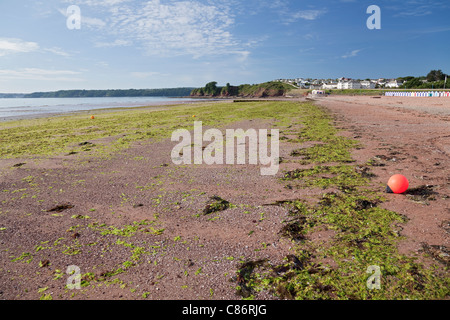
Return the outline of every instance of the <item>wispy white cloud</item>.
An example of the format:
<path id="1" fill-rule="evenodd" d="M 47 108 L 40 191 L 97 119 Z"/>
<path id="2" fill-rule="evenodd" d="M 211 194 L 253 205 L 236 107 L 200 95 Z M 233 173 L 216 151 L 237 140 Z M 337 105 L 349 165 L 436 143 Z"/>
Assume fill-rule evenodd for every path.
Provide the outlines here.
<path id="1" fill-rule="evenodd" d="M 322 10 L 303 10 L 295 12 L 293 12 L 290 16 L 286 18 L 286 21 L 290 23 L 295 22 L 301 19 L 308 20 L 315 20 L 322 15 L 328 11 L 324 9 Z"/>
<path id="2" fill-rule="evenodd" d="M 306 33 L 308 34 L 304 34 L 302 37 L 306 40 L 316 40 L 318 39 L 317 34 L 313 33 Z"/>
<path id="3" fill-rule="evenodd" d="M 188 54 L 198 57 L 209 54 L 221 54 L 229 52 L 236 44 L 229 30 L 235 21 L 225 12 L 212 5 L 205 5 L 196 1 L 182 1 L 163 4 L 157 0 L 149 1 L 138 10 L 134 11 L 126 10 L 120 10 L 113 13 L 111 29 L 119 35 L 129 35 L 143 46 L 149 55 L 175 55 Z"/>
<path id="4" fill-rule="evenodd" d="M 301 49 L 300 48 L 299 53 L 305 53 L 315 50 L 315 47 L 310 47 L 308 48 Z"/>
<path id="5" fill-rule="evenodd" d="M 256 5 L 259 7 L 267 8 L 276 13 L 281 23 L 287 25 L 303 20 L 312 21 L 317 19 L 321 16 L 328 12 L 326 8 L 320 9 L 311 9 L 293 10 L 290 1 L 286 0 L 269 0 L 271 1 L 264 0 L 262 1 L 258 0 Z"/>
<path id="6" fill-rule="evenodd" d="M 88 6 L 94 6 L 101 7 L 118 5 L 124 3 L 134 1 L 132 0 L 63 0 L 62 3 L 65 3 L 69 5 Z"/>
<path id="7" fill-rule="evenodd" d="M 95 47 L 113 47 L 134 44 L 148 55 L 169 56 L 190 55 L 196 58 L 206 55 L 232 54 L 240 51 L 243 46 L 233 37 L 231 29 L 235 22 L 233 16 L 231 7 L 222 2 L 214 1 L 201 2 L 197 0 L 179 1 L 166 1 L 154 0 L 137 2 L 126 0 L 105 0 L 101 1 L 85 0 L 66 0 L 65 2 L 77 5 L 89 6 L 88 10 L 90 18 L 85 18 L 82 9 L 81 16 L 81 28 L 88 21 L 89 27 L 101 29 L 105 40 L 97 40 Z M 97 14 L 99 18 L 91 18 Z M 64 10 L 59 10 L 65 14 Z"/>
<path id="8" fill-rule="evenodd" d="M 130 74 L 131 76 L 136 78 L 143 79 L 156 76 L 160 76 L 163 75 L 159 72 L 131 72 Z"/>
<path id="9" fill-rule="evenodd" d="M 68 53 L 61 48 L 60 47 L 42 48 L 38 43 L 15 38 L 0 38 L 0 56 L 4 56 L 8 55 L 24 53 L 50 53 L 61 56 L 66 57 L 73 56 L 69 53 Z"/>
<path id="10" fill-rule="evenodd" d="M 37 68 L 21 68 L 23 69 L 10 70 L 4 69 L 0 69 L 0 80 L 28 80 L 51 81 L 62 81 L 77 82 L 84 80 L 78 77 L 82 72 L 67 70 L 52 70 Z"/>
<path id="11" fill-rule="evenodd" d="M 83 27 L 87 27 L 91 29 L 98 29 L 102 28 L 106 26 L 106 22 L 99 18 L 92 17 L 85 15 L 83 11 L 82 10 L 80 18 L 81 20 L 80 22 Z M 68 13 L 66 9 L 59 8 L 58 10 L 63 16 L 67 18 L 68 17 Z"/>
<path id="12" fill-rule="evenodd" d="M 417 7 L 405 9 L 393 16 L 395 17 L 417 17 L 430 15 L 434 12 L 427 6 L 420 6 L 418 7 Z"/>
<path id="13" fill-rule="evenodd" d="M 39 50 L 39 45 L 35 42 L 30 42 L 15 38 L 0 38 L 0 56 L 4 56 L 9 54 L 34 52 Z"/>
<path id="14" fill-rule="evenodd" d="M 96 63 L 95 62 L 95 66 L 103 68 L 107 68 L 109 67 L 109 63 L 105 61 L 100 61 Z"/>
<path id="15" fill-rule="evenodd" d="M 111 42 L 99 42 L 95 43 L 95 47 L 117 47 L 128 46 L 132 44 L 132 42 L 128 40 L 116 39 L 115 41 Z"/>
<path id="16" fill-rule="evenodd" d="M 251 54 L 251 52 L 249 51 L 235 51 L 230 53 L 237 55 L 237 61 L 241 63 L 246 62 L 249 57 Z"/>
<path id="17" fill-rule="evenodd" d="M 243 44 L 244 47 L 253 48 L 253 47 L 257 47 L 262 43 L 268 40 L 270 38 L 267 34 L 265 35 L 258 36 L 248 40 L 244 43 Z"/>
<path id="18" fill-rule="evenodd" d="M 103 20 L 96 18 L 88 17 L 84 15 L 82 15 L 81 18 L 81 24 L 84 26 L 82 27 L 87 26 L 91 28 L 101 28 L 106 26 L 106 22 L 103 21 Z"/>
<path id="19" fill-rule="evenodd" d="M 48 48 L 42 49 L 46 52 L 50 52 L 56 55 L 58 55 L 64 57 L 69 57 L 73 55 L 66 52 L 61 48 L 57 47 L 51 47 L 53 48 Z"/>
<path id="20" fill-rule="evenodd" d="M 415 17 L 426 16 L 431 15 L 437 11 L 450 8 L 450 5 L 448 1 L 422 0 L 391 0 L 391 2 L 388 6 L 384 7 L 389 10 L 398 12 L 394 14 L 394 17 Z"/>
<path id="21" fill-rule="evenodd" d="M 448 32 L 450 31 L 450 27 L 437 27 L 433 28 L 423 29 L 415 31 L 416 33 L 421 34 L 428 34 L 444 32 Z"/>
<path id="22" fill-rule="evenodd" d="M 359 53 L 362 50 L 360 49 L 358 50 L 354 50 L 349 53 L 346 54 L 342 56 L 342 58 L 347 59 L 347 58 L 356 57 Z"/>

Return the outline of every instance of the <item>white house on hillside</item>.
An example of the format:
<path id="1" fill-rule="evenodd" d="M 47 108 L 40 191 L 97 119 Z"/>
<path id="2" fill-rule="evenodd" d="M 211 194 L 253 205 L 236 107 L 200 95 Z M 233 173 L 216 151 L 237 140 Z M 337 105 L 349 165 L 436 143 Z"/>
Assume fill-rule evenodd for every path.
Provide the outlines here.
<path id="1" fill-rule="evenodd" d="M 338 89 L 338 83 L 334 82 L 329 82 L 331 83 L 323 83 L 322 88 L 323 90 Z"/>
<path id="2" fill-rule="evenodd" d="M 351 81 L 339 81 L 337 85 L 337 89 L 361 89 L 361 83 L 357 81 L 353 80 L 349 80 Z"/>
<path id="3" fill-rule="evenodd" d="M 403 81 L 392 80 L 388 82 L 385 85 L 385 87 L 390 88 L 398 88 L 403 85 Z"/>
<path id="4" fill-rule="evenodd" d="M 322 84 L 310 84 L 309 89 L 312 90 L 318 90 L 322 89 Z"/>
<path id="5" fill-rule="evenodd" d="M 360 84 L 362 89 L 375 89 L 375 83 L 371 81 L 361 81 L 361 83 Z"/>

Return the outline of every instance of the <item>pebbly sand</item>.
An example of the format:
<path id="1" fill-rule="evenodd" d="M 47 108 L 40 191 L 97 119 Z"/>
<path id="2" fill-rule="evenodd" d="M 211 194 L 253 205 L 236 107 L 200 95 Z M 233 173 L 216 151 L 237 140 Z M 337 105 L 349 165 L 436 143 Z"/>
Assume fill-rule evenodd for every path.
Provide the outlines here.
<path id="1" fill-rule="evenodd" d="M 110 286 L 91 286 L 76 293 L 73 299 L 195 299 L 240 299 L 235 292 L 236 283 L 230 281 L 241 259 L 269 258 L 272 263 L 281 263 L 291 246 L 277 234 L 288 213 L 281 207 L 264 205 L 278 200 L 312 196 L 318 192 L 313 190 L 287 190 L 273 177 L 263 177 L 256 166 L 208 166 L 204 165 L 181 167 L 172 164 L 170 154 L 174 142 L 166 141 L 150 144 L 138 142 L 125 152 L 106 160 L 94 159 L 83 161 L 63 156 L 34 161 L 24 159 L 0 160 L 0 190 L 29 188 L 33 181 L 38 182 L 37 197 L 21 197 L 20 190 L 14 200 L 9 200 L 0 209 L 0 244 L 0 299 L 37 299 L 45 292 L 55 297 L 67 297 L 65 268 L 70 265 L 78 266 L 86 277 L 102 277 L 126 260 L 134 261 L 127 245 L 113 245 L 98 236 L 99 230 L 112 231 L 104 226 L 127 225 L 130 232 L 136 229 L 165 230 L 162 234 L 134 235 L 133 246 L 153 249 L 147 260 L 121 276 L 121 282 Z M 385 166 L 372 168 L 376 176 L 371 183 L 383 189 L 388 177 L 398 172 L 410 177 L 410 187 L 431 186 L 435 199 L 414 201 L 408 196 L 386 195 L 388 202 L 382 204 L 409 218 L 401 232 L 405 237 L 399 248 L 401 253 L 419 256 L 423 244 L 449 246 L 450 148 L 450 99 L 428 98 L 380 98 L 339 96 L 317 99 L 317 103 L 330 111 L 344 134 L 362 142 L 364 147 L 352 153 L 357 163 L 365 163 L 374 156 L 384 160 Z M 229 209 L 225 214 L 195 217 L 214 194 L 232 203 L 248 205 L 247 213 L 242 215 L 242 208 Z M 236 128 L 271 128 L 271 121 L 244 121 L 234 124 Z M 282 142 L 280 156 L 287 159 L 295 146 Z M 78 254 L 74 241 L 85 247 L 89 245 L 91 249 Z M 134 221 L 153 220 L 153 224 L 136 227 Z M 61 212 L 49 210 L 60 204 L 68 204 Z M 11 258 L 25 254 L 22 263 L 13 262 Z M 281 164 L 280 171 L 292 168 L 292 164 Z M 58 254 L 54 248 L 66 247 L 65 254 Z M 263 293 L 258 299 L 274 299 Z M 7 195 L 2 193 L 0 200 L 7 200 Z M 38 266 L 39 259 L 45 266 Z M 35 254 L 34 260 L 26 263 Z M 317 237 L 328 237 L 326 233 Z"/>
<path id="2" fill-rule="evenodd" d="M 386 178 L 397 173 L 403 174 L 409 178 L 410 188 L 422 186 L 430 186 L 436 196 L 434 201 L 417 201 L 412 206 L 409 197 L 398 197 L 394 195 L 388 195 L 389 201 L 389 209 L 402 214 L 410 219 L 401 233 L 408 238 L 400 244 L 400 253 L 418 252 L 424 242 L 430 245 L 449 245 L 449 235 L 448 222 L 450 218 L 450 110 L 450 98 L 442 98 L 383 97 L 379 100 L 368 97 L 326 97 L 317 102 L 331 111 L 337 117 L 339 126 L 349 131 L 363 143 L 365 148 L 354 152 L 355 159 L 369 159 L 380 155 L 387 156 L 388 163 L 386 167 L 374 168 L 374 172 L 378 177 L 373 180 L 381 185 L 386 184 Z"/>

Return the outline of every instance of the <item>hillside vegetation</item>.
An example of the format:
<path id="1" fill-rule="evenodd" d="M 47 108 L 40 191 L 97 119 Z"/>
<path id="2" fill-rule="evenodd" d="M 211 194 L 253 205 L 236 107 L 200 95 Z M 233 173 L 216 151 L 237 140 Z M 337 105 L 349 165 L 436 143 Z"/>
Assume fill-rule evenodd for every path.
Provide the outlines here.
<path id="1" fill-rule="evenodd" d="M 189 96 L 189 95 L 193 88 L 168 88 L 166 89 L 137 89 L 103 90 L 63 90 L 52 92 L 37 92 L 25 95 L 24 94 L 24 98 L 64 98 L 93 97 L 158 97 L 162 96 L 167 97 L 178 97 Z"/>
<path id="2" fill-rule="evenodd" d="M 228 83 L 223 87 L 218 87 L 216 82 L 210 82 L 204 87 L 195 89 L 191 92 L 191 96 L 196 97 L 253 97 L 257 98 L 268 97 L 277 97 L 284 96 L 288 92 L 294 88 L 292 86 L 284 83 L 276 82 L 269 82 L 258 84 L 251 85 L 249 84 L 244 84 L 237 86 L 232 86 Z"/>

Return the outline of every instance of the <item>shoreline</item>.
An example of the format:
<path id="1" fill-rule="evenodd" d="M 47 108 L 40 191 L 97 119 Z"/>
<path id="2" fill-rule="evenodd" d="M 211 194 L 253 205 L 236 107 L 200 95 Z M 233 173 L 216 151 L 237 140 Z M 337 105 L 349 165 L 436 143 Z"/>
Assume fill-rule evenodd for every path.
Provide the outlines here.
<path id="1" fill-rule="evenodd" d="M 156 102 L 147 105 L 141 106 L 115 107 L 108 107 L 90 110 L 85 110 L 62 112 L 41 113 L 37 114 L 33 114 L 14 116 L 4 117 L 0 117 L 0 123 L 4 123 L 16 121 L 27 120 L 40 119 L 60 117 L 67 116 L 73 116 L 87 114 L 99 114 L 103 113 L 123 111 L 143 109 L 156 109 L 154 111 L 159 111 L 164 109 L 164 107 L 173 107 L 177 106 L 194 104 L 210 102 L 221 103 L 226 102 L 224 101 L 211 100 L 205 101 L 177 101 L 169 102 L 171 101 Z"/>
<path id="2" fill-rule="evenodd" d="M 249 102 L 272 101 L 317 101 L 332 100 L 354 104 L 356 100 L 360 100 L 367 105 L 380 105 L 388 107 L 407 109 L 446 117 L 450 116 L 450 99 L 434 97 L 423 97 L 416 99 L 409 97 L 390 97 L 383 96 L 375 100 L 370 96 L 340 95 L 331 95 L 326 97 L 315 96 L 301 97 L 272 97 L 262 98 L 240 97 L 234 97 L 218 98 L 214 99 L 205 97 L 182 97 L 192 100 L 180 101 L 171 101 L 156 102 L 142 106 L 114 107 L 109 107 L 90 110 L 82 110 L 57 113 L 57 112 L 4 117 L 0 117 L 0 123 L 4 123 L 23 120 L 39 119 L 88 114 L 98 114 L 112 112 L 145 109 L 155 109 L 151 111 L 159 111 L 164 109 L 164 107 L 171 107 L 204 103 L 230 103 Z"/>
<path id="3" fill-rule="evenodd" d="M 214 99 L 210 98 L 194 97 L 196 98 L 188 97 L 183 97 L 192 100 L 180 101 L 171 101 L 156 102 L 142 106 L 114 107 L 109 107 L 90 110 L 85 110 L 62 112 L 57 112 L 34 114 L 16 116 L 0 117 L 0 124 L 9 122 L 25 120 L 41 119 L 68 116 L 72 116 L 88 114 L 97 114 L 121 111 L 136 110 L 149 108 L 153 111 L 157 111 L 164 110 L 164 107 L 173 107 L 185 105 L 192 105 L 202 103 L 223 103 L 246 102 L 273 101 L 307 101 L 303 98 L 274 97 L 262 98 L 241 98 L 237 97 L 221 98 Z"/>

